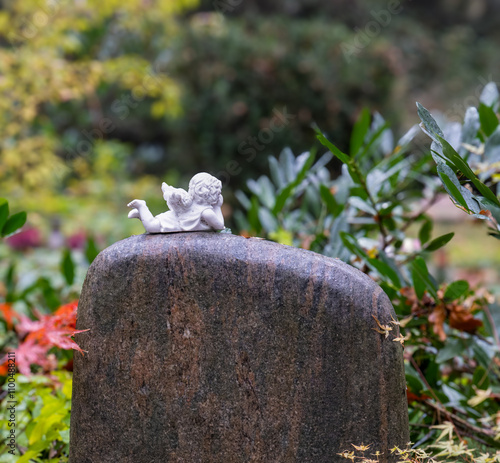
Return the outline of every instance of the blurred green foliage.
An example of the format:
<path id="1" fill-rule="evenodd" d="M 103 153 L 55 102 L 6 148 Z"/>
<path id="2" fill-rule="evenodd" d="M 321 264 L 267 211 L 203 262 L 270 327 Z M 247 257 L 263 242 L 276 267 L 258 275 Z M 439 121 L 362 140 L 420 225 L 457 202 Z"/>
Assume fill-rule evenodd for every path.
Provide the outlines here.
<path id="1" fill-rule="evenodd" d="M 197 4 L 193 0 L 151 1 L 146 9 L 141 0 L 68 2 L 61 0 L 44 4 L 35 0 L 20 1 L 2 1 L 0 9 L 0 125 L 2 132 L 0 143 L 0 179 L 4 192 L 16 206 L 21 202 L 28 211 L 36 210 L 40 213 L 73 214 L 83 205 L 74 203 L 90 192 L 103 201 L 122 200 L 120 189 L 125 187 L 128 172 L 133 169 L 132 148 L 125 137 L 120 137 L 118 128 L 109 114 L 120 120 L 139 107 L 143 123 L 179 113 L 179 86 L 164 72 L 158 50 L 166 49 L 179 27 L 173 17 L 182 10 Z M 145 193 L 145 182 L 134 187 L 127 185 L 127 196 L 136 192 Z M 92 209 L 83 215 L 94 216 Z"/>
<path id="2" fill-rule="evenodd" d="M 72 383 L 72 373 L 65 371 L 55 371 L 49 376 L 38 375 L 29 377 L 21 375 L 16 375 L 16 437 L 17 445 L 25 450 L 21 456 L 17 449 L 11 454 L 7 452 L 9 448 L 4 444 L 0 449 L 0 463 L 28 463 L 32 462 L 63 463 L 68 461 Z M 6 420 L 0 420 L 0 428 L 6 435 L 9 431 Z"/>
<path id="3" fill-rule="evenodd" d="M 207 170 L 229 182 L 228 205 L 234 205 L 230 192 L 262 172 L 267 156 L 287 144 L 302 152 L 314 141 L 309 126 L 312 121 L 327 129 L 342 148 L 348 144 L 348 134 L 361 107 L 366 105 L 384 114 L 396 129 L 409 124 L 409 100 L 418 99 L 428 106 L 424 93 L 443 109 L 443 84 L 459 103 L 450 116 L 459 116 L 467 90 L 485 83 L 494 68 L 495 45 L 489 38 L 478 39 L 477 31 L 464 22 L 433 28 L 421 22 L 423 8 L 407 5 L 347 60 L 342 48 L 353 44 L 374 18 L 372 13 L 387 8 L 386 2 L 332 2 L 326 6 L 317 1 L 281 2 L 271 5 L 260 2 L 233 2 L 235 10 L 219 15 L 214 1 L 204 5 L 200 14 L 195 0 L 168 2 L 134 0 L 97 2 L 68 2 L 60 0 L 44 6 L 33 0 L 18 3 L 11 0 L 0 2 L 0 123 L 3 131 L 0 146 L 0 182 L 13 205 L 29 210 L 32 223 L 48 230 L 47 218 L 65 216 L 62 226 L 66 233 L 89 228 L 102 234 L 108 242 L 141 230 L 140 226 L 131 220 L 118 229 L 113 217 L 125 212 L 125 204 L 134 197 L 142 197 L 160 208 L 157 177 L 174 184 L 180 177 L 189 178 L 194 171 Z M 286 127 L 265 137 L 276 112 L 284 109 L 293 116 Z M 251 156 L 245 154 L 252 137 L 260 141 Z M 439 3 L 442 14 L 450 9 Z M 233 17 L 245 11 L 245 18 Z M 106 214 L 98 204 L 106 204 Z M 259 12 L 273 13 L 265 18 Z"/>

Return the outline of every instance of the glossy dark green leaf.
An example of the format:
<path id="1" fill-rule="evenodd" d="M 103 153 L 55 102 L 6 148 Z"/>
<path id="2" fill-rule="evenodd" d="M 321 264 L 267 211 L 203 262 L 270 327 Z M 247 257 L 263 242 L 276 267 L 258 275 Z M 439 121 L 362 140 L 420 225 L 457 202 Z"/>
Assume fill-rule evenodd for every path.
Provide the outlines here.
<path id="1" fill-rule="evenodd" d="M 437 299 L 437 289 L 434 282 L 430 276 L 427 266 L 423 258 L 419 256 L 412 261 L 411 266 L 411 271 L 414 288 L 417 295 L 420 300 L 423 296 L 425 291 L 427 290 L 431 296 Z"/>
<path id="2" fill-rule="evenodd" d="M 479 116 L 482 130 L 488 137 L 494 132 L 498 125 L 499 121 L 497 116 L 492 108 L 481 103 L 479 107 Z"/>
<path id="3" fill-rule="evenodd" d="M 437 161 L 437 168 L 438 174 L 442 181 L 446 190 L 453 200 L 460 205 L 469 212 L 469 208 L 465 199 L 462 194 L 460 185 L 457 179 L 455 174 L 451 168 L 445 164 L 441 162 Z"/>
<path id="4" fill-rule="evenodd" d="M 250 225 L 255 232 L 260 233 L 260 232 L 262 228 L 259 218 L 258 213 L 260 207 L 259 202 L 256 196 L 251 197 L 251 206 L 248 212 L 248 220 L 250 224 Z"/>
<path id="5" fill-rule="evenodd" d="M 433 240 L 426 246 L 424 250 L 427 251 L 431 252 L 436 250 L 442 247 L 448 243 L 452 238 L 453 238 L 454 234 L 453 232 L 441 236 Z"/>
<path id="6" fill-rule="evenodd" d="M 354 254 L 364 260 L 368 260 L 368 256 L 364 250 L 358 245 L 355 237 L 346 232 L 342 231 L 339 234 L 340 237 L 345 246 Z"/>
<path id="7" fill-rule="evenodd" d="M 68 249 L 66 249 L 63 254 L 63 257 L 61 263 L 61 271 L 65 280 L 68 285 L 72 285 L 74 281 L 75 273 L 75 265 L 72 258 L 71 251 Z"/>
<path id="8" fill-rule="evenodd" d="M 445 139 L 438 136 L 443 148 L 443 152 L 445 156 L 454 166 L 456 170 L 462 172 L 474 185 L 481 194 L 499 207 L 500 207 L 500 202 L 496 196 L 485 184 L 480 181 L 467 163 L 463 159 Z"/>
<path id="9" fill-rule="evenodd" d="M 345 206 L 338 204 L 334 196 L 326 185 L 320 183 L 320 194 L 322 200 L 325 204 L 329 213 L 336 217 L 341 213 Z"/>
<path id="10" fill-rule="evenodd" d="M 444 298 L 453 301 L 458 299 L 467 293 L 469 289 L 469 283 L 464 280 L 459 280 L 454 282 L 447 286 L 444 296 Z"/>
<path id="11" fill-rule="evenodd" d="M 370 150 L 375 143 L 389 127 L 389 125 L 386 121 L 385 123 L 378 127 L 370 136 L 362 152 L 359 156 L 359 158 L 363 158 L 364 156 L 370 152 Z"/>
<path id="12" fill-rule="evenodd" d="M 419 240 L 421 244 L 422 245 L 423 245 L 428 242 L 431 236 L 433 227 L 433 223 L 430 219 L 426 219 L 423 224 L 419 231 Z"/>
<path id="13" fill-rule="evenodd" d="M 9 207 L 8 202 L 5 198 L 0 198 L 0 232 L 1 232 L 9 215 Z"/>
<path id="14" fill-rule="evenodd" d="M 389 280 L 397 289 L 401 289 L 401 285 L 400 280 L 396 271 L 389 265 L 381 260 L 374 258 L 368 258 L 367 262 L 369 266 L 377 271 L 383 280 Z"/>
<path id="15" fill-rule="evenodd" d="M 343 163 L 348 164 L 352 159 L 346 154 L 341 151 L 326 138 L 318 127 L 314 124 L 313 128 L 316 134 L 316 138 L 320 141 L 320 143 L 328 149 Z"/>
<path id="16" fill-rule="evenodd" d="M 370 113 L 368 109 L 364 108 L 361 113 L 353 128 L 350 141 L 350 154 L 352 158 L 357 155 L 363 145 L 365 138 L 370 127 Z"/>
<path id="17" fill-rule="evenodd" d="M 5 286 L 7 290 L 6 301 L 11 302 L 15 299 L 16 281 L 16 263 L 12 262 L 9 266 L 5 275 Z"/>
<path id="18" fill-rule="evenodd" d="M 379 274 L 382 279 L 390 283 L 399 289 L 401 285 L 400 279 L 397 272 L 387 263 L 382 260 L 374 258 L 370 258 L 366 252 L 359 246 L 355 237 L 345 232 L 340 232 L 340 236 L 345 246 L 354 254 L 365 261 L 372 271 L 374 271 Z"/>
<path id="19" fill-rule="evenodd" d="M 89 264 L 91 264 L 97 256 L 99 252 L 94 239 L 90 236 L 87 240 L 85 250 L 85 256 Z"/>
<path id="20" fill-rule="evenodd" d="M 26 223 L 27 217 L 26 212 L 20 212 L 10 216 L 5 223 L 2 229 L 2 236 L 7 236 L 15 232 L 19 229 Z"/>

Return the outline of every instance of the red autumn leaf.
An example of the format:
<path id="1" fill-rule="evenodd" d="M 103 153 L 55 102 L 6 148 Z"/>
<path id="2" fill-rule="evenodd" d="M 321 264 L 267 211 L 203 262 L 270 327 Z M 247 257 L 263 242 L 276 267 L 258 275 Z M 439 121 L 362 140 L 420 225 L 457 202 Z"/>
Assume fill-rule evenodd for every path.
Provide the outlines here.
<path id="1" fill-rule="evenodd" d="M 21 373 L 26 375 L 30 374 L 30 368 L 32 364 L 38 365 L 47 370 L 54 368 L 54 361 L 48 358 L 48 351 L 53 347 L 57 347 L 63 349 L 73 349 L 77 350 L 83 354 L 83 351 L 71 337 L 76 334 L 84 332 L 89 330 L 76 330 L 77 310 L 77 301 L 61 306 L 57 311 L 50 315 L 38 315 L 39 319 L 34 321 L 24 317 L 20 317 L 20 321 L 16 326 L 16 330 L 20 336 L 26 336 L 24 340 L 15 351 L 16 353 L 16 363 Z"/>
<path id="2" fill-rule="evenodd" d="M 51 346 L 45 345 L 41 345 L 31 338 L 32 339 L 27 339 L 22 343 L 19 346 L 15 351 L 16 359 L 16 365 L 20 373 L 27 376 L 30 375 L 31 371 L 30 366 L 34 364 L 38 365 L 45 369 L 47 360 L 47 353 Z"/>
<path id="3" fill-rule="evenodd" d="M 408 404 L 410 404 L 415 401 L 420 402 L 430 398 L 430 396 L 423 394 L 420 395 L 415 393 L 411 390 L 410 386 L 407 386 L 407 400 Z"/>

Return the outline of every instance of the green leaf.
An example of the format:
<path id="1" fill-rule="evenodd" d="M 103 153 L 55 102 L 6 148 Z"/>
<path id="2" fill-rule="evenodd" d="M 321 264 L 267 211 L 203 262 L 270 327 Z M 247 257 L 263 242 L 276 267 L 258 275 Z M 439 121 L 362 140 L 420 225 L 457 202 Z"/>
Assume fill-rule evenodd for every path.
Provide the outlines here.
<path id="1" fill-rule="evenodd" d="M 494 111 L 491 107 L 485 105 L 485 104 L 481 103 L 479 107 L 479 115 L 482 129 L 485 134 L 489 137 L 494 131 L 497 127 L 499 123 L 498 118 Z"/>
<path id="2" fill-rule="evenodd" d="M 497 86 L 495 82 L 490 82 L 486 84 L 480 96 L 480 103 L 490 107 L 494 108 L 498 102 L 499 98 L 499 94 Z"/>
<path id="3" fill-rule="evenodd" d="M 311 150 L 300 171 L 294 181 L 289 184 L 277 195 L 274 206 L 272 210 L 273 214 L 276 215 L 282 210 L 287 200 L 291 195 L 294 189 L 303 181 L 314 162 L 316 155 L 315 150 Z"/>
<path id="4" fill-rule="evenodd" d="M 353 197 L 349 198 L 349 203 L 354 207 L 368 214 L 373 216 L 377 215 L 377 211 L 367 202 L 356 196 L 351 196 Z"/>
<path id="5" fill-rule="evenodd" d="M 437 289 L 433 281 L 430 276 L 427 266 L 423 258 L 419 256 L 414 259 L 414 261 L 410 264 L 413 283 L 417 296 L 420 300 L 423 296 L 425 291 L 427 290 L 431 296 L 437 299 Z"/>
<path id="6" fill-rule="evenodd" d="M 273 156 L 269 156 L 268 160 L 271 178 L 275 185 L 279 188 L 283 188 L 286 184 L 285 173 L 277 159 Z"/>
<path id="7" fill-rule="evenodd" d="M 364 108 L 361 113 L 353 128 L 350 141 L 350 154 L 353 158 L 360 150 L 363 145 L 365 138 L 370 126 L 370 113 L 368 109 Z"/>
<path id="8" fill-rule="evenodd" d="M 419 396 L 424 389 L 424 386 L 420 379 L 417 375 L 417 373 L 416 372 L 414 375 L 406 373 L 406 382 L 411 392 Z"/>
<path id="9" fill-rule="evenodd" d="M 392 284 L 393 284 L 395 288 L 400 289 L 401 285 L 397 272 L 386 263 L 380 260 L 373 258 L 368 258 L 367 262 L 369 266 L 377 270 L 377 271 L 384 281 L 385 280 L 389 279 Z"/>
<path id="10" fill-rule="evenodd" d="M 445 139 L 441 137 L 438 137 L 443 147 L 443 152 L 446 157 L 454 166 L 457 171 L 461 171 L 474 185 L 481 194 L 500 208 L 500 202 L 496 196 L 485 184 L 480 181 L 470 167 L 463 159 Z"/>
<path id="11" fill-rule="evenodd" d="M 316 134 L 316 138 L 320 141 L 320 143 L 328 149 L 342 162 L 348 165 L 352 159 L 346 154 L 341 151 L 328 140 L 323 134 L 320 130 L 318 126 L 314 125 L 313 124 L 313 128 Z"/>
<path id="12" fill-rule="evenodd" d="M 482 366 L 486 369 L 489 369 L 490 367 L 491 358 L 485 350 L 476 342 L 476 343 L 472 345 L 473 355 L 474 353 L 474 358 L 478 363 L 478 364 Z"/>
<path id="13" fill-rule="evenodd" d="M 393 284 L 397 289 L 401 288 L 401 281 L 396 271 L 387 263 L 381 260 L 369 257 L 367 253 L 358 245 L 355 237 L 345 232 L 340 232 L 341 239 L 345 246 L 355 255 L 364 260 L 371 270 L 379 274 L 382 279 Z"/>
<path id="14" fill-rule="evenodd" d="M 89 264 L 91 264 L 95 258 L 96 258 L 99 253 L 99 251 L 96 245 L 95 241 L 92 237 L 88 237 L 85 249 L 85 256 Z"/>
<path id="15" fill-rule="evenodd" d="M 64 277 L 67 284 L 72 285 L 74 281 L 75 273 L 75 266 L 72 258 L 70 249 L 66 249 L 63 254 L 63 258 L 61 264 L 61 271 Z"/>
<path id="16" fill-rule="evenodd" d="M 385 122 L 385 123 L 378 127 L 372 134 L 362 153 L 361 153 L 359 157 L 361 158 L 365 156 L 369 151 L 373 145 L 382 134 L 390 127 L 388 122 Z"/>
<path id="17" fill-rule="evenodd" d="M 257 197 L 256 196 L 252 196 L 251 201 L 251 206 L 248 212 L 248 220 L 250 224 L 250 225 L 255 232 L 260 233 L 260 232 L 262 228 L 261 224 L 259 220 L 258 212 L 260 207 L 259 206 L 259 202 Z"/>
<path id="18" fill-rule="evenodd" d="M 68 428 L 67 430 L 59 431 L 59 435 L 63 443 L 68 444 L 69 444 L 70 431 Z"/>
<path id="19" fill-rule="evenodd" d="M 438 364 L 443 363 L 453 358 L 458 356 L 462 356 L 467 348 L 466 341 L 465 339 L 458 339 L 448 338 L 444 347 L 438 351 L 438 354 L 436 358 L 436 361 Z"/>
<path id="20" fill-rule="evenodd" d="M 466 112 L 462 129 L 461 142 L 471 144 L 476 140 L 477 136 L 480 126 L 479 113 L 475 107 L 469 107 Z M 466 149 L 462 147 L 461 149 Z"/>
<path id="21" fill-rule="evenodd" d="M 1 233 L 3 237 L 7 236 L 13 233 L 22 227 L 26 223 L 27 217 L 26 212 L 20 212 L 10 216 L 5 223 L 2 229 L 2 233 Z"/>
<path id="22" fill-rule="evenodd" d="M 472 384 L 475 386 L 479 389 L 485 390 L 489 388 L 490 384 L 490 378 L 489 380 L 488 372 L 484 367 L 479 365 L 480 366 L 477 366 L 473 374 Z"/>
<path id="23" fill-rule="evenodd" d="M 445 137 L 442 131 L 435 120 L 427 109 L 417 102 L 417 111 L 419 116 L 421 120 L 426 133 L 435 141 L 438 142 L 438 137 L 436 136 Z"/>
<path id="24" fill-rule="evenodd" d="M 37 457 L 41 452 L 41 450 L 38 451 L 28 450 L 21 456 L 20 456 L 16 463 L 28 463 L 33 459 Z"/>
<path id="25" fill-rule="evenodd" d="M 442 181 L 449 195 L 461 206 L 468 211 L 470 210 L 465 199 L 461 193 L 459 183 L 457 187 L 458 182 L 454 173 L 446 164 L 438 162 L 437 167 L 438 174 Z M 445 171 L 446 167 L 450 172 Z"/>
<path id="26" fill-rule="evenodd" d="M 9 213 L 9 207 L 8 202 L 5 198 L 0 198 L 0 232 L 1 232 L 7 220 Z"/>
<path id="27" fill-rule="evenodd" d="M 430 219 L 426 219 L 419 231 L 419 240 L 421 244 L 422 245 L 423 245 L 427 242 L 428 242 L 431 236 L 433 227 L 433 223 Z"/>
<path id="28" fill-rule="evenodd" d="M 329 213 L 336 217 L 341 213 L 344 208 L 343 205 L 338 204 L 334 196 L 326 185 L 320 183 L 320 195 L 322 199 L 326 206 Z"/>
<path id="29" fill-rule="evenodd" d="M 442 247 L 448 243 L 448 242 L 453 238 L 454 234 L 453 232 L 441 236 L 433 240 L 426 246 L 424 250 L 427 251 L 431 252 L 436 250 Z"/>
<path id="30" fill-rule="evenodd" d="M 425 129 L 434 141 L 442 146 L 443 156 L 450 165 L 454 167 L 455 173 L 459 171 L 463 173 L 474 185 L 478 189 L 480 193 L 491 201 L 500 206 L 498 199 L 489 188 L 480 181 L 469 166 L 464 160 L 444 138 L 443 134 L 439 127 L 428 111 L 417 102 L 418 111 L 423 123 Z M 462 195 L 458 194 L 456 199 L 462 206 L 463 204 L 459 199 Z M 498 120 L 493 112 L 496 122 L 493 131 L 498 124 Z M 436 155 L 441 156 L 438 152 L 434 151 Z M 469 210 L 469 206 L 464 206 Z M 489 124 L 493 123 L 490 119 Z M 488 111 L 484 110 L 486 115 Z M 444 182 L 448 185 L 450 182 Z M 480 115 L 481 118 L 481 110 Z"/>
<path id="31" fill-rule="evenodd" d="M 263 207 L 259 209 L 258 214 L 259 220 L 262 225 L 263 229 L 268 233 L 276 231 L 279 227 L 278 221 L 271 213 L 268 209 Z"/>
<path id="32" fill-rule="evenodd" d="M 444 296 L 444 298 L 453 301 L 458 299 L 464 295 L 469 289 L 469 283 L 464 280 L 459 280 L 454 282 L 447 286 Z"/>
<path id="33" fill-rule="evenodd" d="M 340 231 L 339 235 L 345 247 L 355 255 L 367 262 L 369 257 L 366 253 L 362 248 L 358 246 L 356 238 L 348 233 L 343 231 Z"/>

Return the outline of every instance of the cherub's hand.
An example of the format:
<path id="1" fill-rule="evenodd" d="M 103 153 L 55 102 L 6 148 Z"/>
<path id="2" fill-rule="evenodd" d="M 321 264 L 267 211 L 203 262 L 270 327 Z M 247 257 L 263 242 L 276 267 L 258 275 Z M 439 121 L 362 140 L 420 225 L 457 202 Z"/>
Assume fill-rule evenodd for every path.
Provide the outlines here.
<path id="1" fill-rule="evenodd" d="M 164 182 L 162 184 L 161 190 L 162 189 L 164 200 L 167 201 L 170 197 L 172 193 L 175 188 L 171 186 L 170 186 Z"/>

